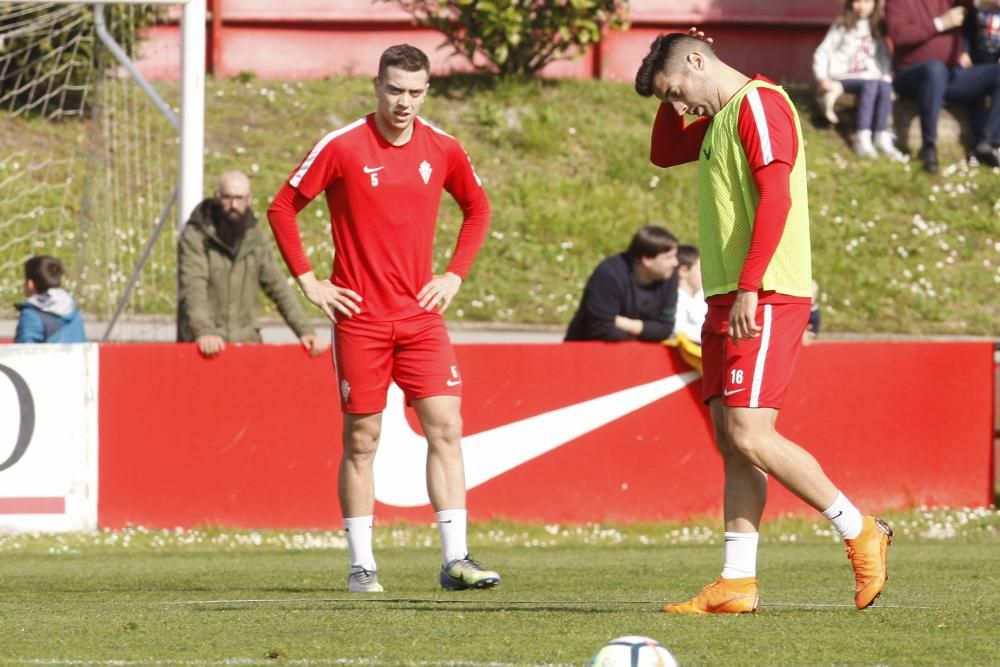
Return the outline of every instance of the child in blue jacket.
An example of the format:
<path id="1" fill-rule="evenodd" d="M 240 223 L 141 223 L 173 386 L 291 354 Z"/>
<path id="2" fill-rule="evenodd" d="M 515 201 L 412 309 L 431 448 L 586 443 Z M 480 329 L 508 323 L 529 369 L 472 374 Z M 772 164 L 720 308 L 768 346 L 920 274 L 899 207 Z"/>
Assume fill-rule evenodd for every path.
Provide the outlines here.
<path id="1" fill-rule="evenodd" d="M 15 306 L 20 312 L 14 343 L 77 343 L 86 341 L 82 317 L 72 297 L 59 286 L 65 271 L 63 264 L 58 259 L 48 256 L 35 256 L 25 263 L 24 293 L 27 301 Z"/>

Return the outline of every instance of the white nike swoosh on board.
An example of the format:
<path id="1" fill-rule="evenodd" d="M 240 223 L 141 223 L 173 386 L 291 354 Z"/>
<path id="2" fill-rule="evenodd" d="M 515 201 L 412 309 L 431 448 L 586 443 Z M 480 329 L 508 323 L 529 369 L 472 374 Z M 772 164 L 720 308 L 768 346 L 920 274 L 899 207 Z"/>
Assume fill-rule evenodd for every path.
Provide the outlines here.
<path id="1" fill-rule="evenodd" d="M 365 174 L 368 174 L 375 173 L 385 168 L 384 167 L 384 166 L 374 168 L 370 168 L 364 165 L 363 169 Z"/>
<path id="2" fill-rule="evenodd" d="M 462 446 L 467 490 L 483 483 L 681 389 L 700 377 L 693 371 L 672 376 L 605 395 L 507 424 L 463 438 Z M 389 386 L 387 407 L 383 413 L 381 438 L 374 462 L 375 497 L 381 503 L 401 507 L 414 507 L 429 504 L 425 476 L 427 441 L 411 429 L 405 418 L 403 392 L 394 383 Z"/>

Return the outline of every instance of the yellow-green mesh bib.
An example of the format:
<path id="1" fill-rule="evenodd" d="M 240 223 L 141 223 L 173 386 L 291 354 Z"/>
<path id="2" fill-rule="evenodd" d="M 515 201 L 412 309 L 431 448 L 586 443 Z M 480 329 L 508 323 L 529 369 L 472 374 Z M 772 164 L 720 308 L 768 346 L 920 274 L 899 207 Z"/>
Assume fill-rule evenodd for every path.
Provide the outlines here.
<path id="1" fill-rule="evenodd" d="M 742 101 L 752 89 L 769 88 L 778 92 L 788 101 L 794 117 L 798 148 L 795 162 L 790 175 L 791 206 L 780 243 L 764 275 L 761 289 L 794 296 L 811 297 L 811 263 L 806 165 L 801 128 L 797 112 L 782 87 L 753 79 L 712 118 L 701 148 L 699 163 L 699 240 L 704 288 L 706 297 L 735 291 L 747 256 L 759 197 L 738 132 L 738 117 Z"/>

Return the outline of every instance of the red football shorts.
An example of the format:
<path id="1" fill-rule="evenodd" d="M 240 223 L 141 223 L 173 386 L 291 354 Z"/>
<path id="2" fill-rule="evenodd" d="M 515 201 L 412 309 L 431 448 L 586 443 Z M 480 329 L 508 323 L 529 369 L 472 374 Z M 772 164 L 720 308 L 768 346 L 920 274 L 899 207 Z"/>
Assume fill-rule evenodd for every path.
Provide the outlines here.
<path id="1" fill-rule="evenodd" d="M 461 396 L 461 378 L 445 322 L 440 314 L 428 312 L 405 320 L 384 322 L 365 322 L 346 317 L 335 324 L 333 330 L 333 352 L 343 412 L 355 414 L 380 413 L 386 407 L 386 396 L 390 380 L 394 381 L 403 391 L 407 401 L 442 395 Z"/>
<path id="2" fill-rule="evenodd" d="M 705 403 L 717 396 L 722 396 L 727 407 L 780 408 L 801 346 L 802 337 L 809 318 L 810 303 L 757 304 L 756 323 L 762 329 L 757 337 L 734 344 L 727 334 L 731 305 L 710 305 L 702 332 L 703 396 Z"/>

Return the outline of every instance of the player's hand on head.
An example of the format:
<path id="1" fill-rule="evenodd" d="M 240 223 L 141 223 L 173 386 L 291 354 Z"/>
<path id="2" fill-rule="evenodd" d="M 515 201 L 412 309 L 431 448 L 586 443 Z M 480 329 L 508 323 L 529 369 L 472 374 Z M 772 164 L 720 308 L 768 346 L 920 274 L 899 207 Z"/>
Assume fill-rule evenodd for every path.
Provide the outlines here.
<path id="1" fill-rule="evenodd" d="M 213 357 L 222 352 L 225 347 L 225 342 L 222 337 L 215 335 L 203 335 L 197 337 L 195 341 L 201 354 L 207 357 Z"/>
<path id="2" fill-rule="evenodd" d="M 462 278 L 453 273 L 447 272 L 441 275 L 434 276 L 420 291 L 417 296 L 420 307 L 429 311 L 437 309 L 441 313 L 445 312 L 461 286 Z"/>
<path id="3" fill-rule="evenodd" d="M 714 41 L 713 38 L 709 37 L 702 31 L 696 27 L 691 27 L 688 32 L 688 35 L 704 41 L 709 44 L 713 44 Z"/>
<path id="4" fill-rule="evenodd" d="M 304 348 L 314 357 L 318 356 L 328 349 L 330 344 L 325 340 L 314 334 L 306 334 L 301 337 L 300 341 Z"/>

